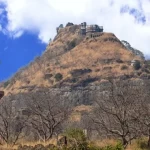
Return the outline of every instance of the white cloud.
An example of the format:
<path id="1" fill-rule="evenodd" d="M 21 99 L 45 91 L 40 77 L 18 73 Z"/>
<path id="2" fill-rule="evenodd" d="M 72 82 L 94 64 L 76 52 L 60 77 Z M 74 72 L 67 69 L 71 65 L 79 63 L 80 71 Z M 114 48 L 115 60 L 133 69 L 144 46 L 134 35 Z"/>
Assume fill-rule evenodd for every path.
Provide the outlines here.
<path id="1" fill-rule="evenodd" d="M 8 18 L 9 22 L 7 28 L 9 32 L 14 34 L 15 37 L 18 37 L 22 35 L 24 31 L 29 31 L 35 33 L 37 33 L 39 38 L 44 42 L 48 42 L 50 38 L 54 37 L 56 33 L 55 29 L 61 23 L 65 24 L 68 22 L 72 22 L 78 24 L 85 20 L 89 24 L 96 23 L 100 25 L 103 25 L 106 32 L 113 32 L 119 39 L 123 39 L 128 41 L 132 45 L 137 48 L 143 51 L 145 54 L 150 56 L 150 50 L 149 52 L 150 47 L 149 43 L 150 35 L 150 0 L 0 0 L 0 2 L 3 1 L 6 5 L 6 10 L 8 13 Z M 145 16 L 146 20 L 145 24 L 141 24 L 135 21 L 135 17 L 127 13 L 121 14 L 120 11 L 121 8 L 127 5 L 131 8 L 134 8 L 142 12 Z"/>
<path id="2" fill-rule="evenodd" d="M 18 31 L 12 35 L 14 38 L 17 38 L 21 36 L 22 34 L 23 36 L 24 31 L 22 30 L 20 30 Z"/>

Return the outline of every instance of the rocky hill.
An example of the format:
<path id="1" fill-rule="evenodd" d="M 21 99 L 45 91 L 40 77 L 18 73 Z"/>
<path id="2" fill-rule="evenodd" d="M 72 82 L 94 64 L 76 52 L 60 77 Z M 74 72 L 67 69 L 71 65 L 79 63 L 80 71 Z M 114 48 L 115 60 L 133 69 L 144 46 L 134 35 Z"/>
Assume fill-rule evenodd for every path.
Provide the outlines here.
<path id="1" fill-rule="evenodd" d="M 27 94 L 33 92 L 40 91 L 41 89 L 45 89 L 54 93 L 65 95 L 69 95 L 68 96 L 70 100 L 74 98 L 76 103 L 79 99 L 83 99 L 80 101 L 89 101 L 84 97 L 88 97 L 90 100 L 90 95 L 89 91 L 94 91 L 94 89 L 104 88 L 108 78 L 116 78 L 122 80 L 130 79 L 133 80 L 142 79 L 146 79 L 150 78 L 150 72 L 148 68 L 143 57 L 140 57 L 130 50 L 112 33 L 101 33 L 96 37 L 90 37 L 84 36 L 79 34 L 80 26 L 78 25 L 73 25 L 60 29 L 53 41 L 49 43 L 45 51 L 41 57 L 37 57 L 33 62 L 19 70 L 12 78 L 2 84 L 1 85 L 1 90 L 4 91 L 6 96 L 9 94 L 14 95 L 22 93 Z M 138 68 L 135 67 L 132 60 L 140 62 Z"/>
<path id="2" fill-rule="evenodd" d="M 31 142 L 43 141 L 44 145 L 50 140 L 56 139 L 56 142 L 60 150 L 61 142 L 63 147 L 67 139 L 64 133 L 68 129 L 83 129 L 83 135 L 85 134 L 88 140 L 96 141 L 99 139 L 109 139 L 113 138 L 118 140 L 122 139 L 122 143 L 124 147 L 131 141 L 132 137 L 137 139 L 143 135 L 147 135 L 147 124 L 149 113 L 148 109 L 149 104 L 150 78 L 150 61 L 145 60 L 142 52 L 133 48 L 128 42 L 119 40 L 113 33 L 106 33 L 101 30 L 97 33 L 90 35 L 81 35 L 81 26 L 68 23 L 64 29 L 62 24 L 57 29 L 57 34 L 53 41 L 50 42 L 42 56 L 35 58 L 35 60 L 28 65 L 22 68 L 11 78 L 7 81 L 0 84 L 0 120 L 1 124 L 0 128 L 1 132 L 1 144 L 5 143 L 11 145 L 15 144 L 24 144 L 24 141 Z M 71 130 L 70 134 L 79 136 L 78 132 Z M 76 138 L 77 137 L 71 136 L 73 140 L 77 143 Z M 38 145 L 33 148 L 41 148 L 41 145 Z M 93 25 L 91 27 L 98 27 L 100 26 Z M 65 138 L 65 142 L 60 141 Z M 18 149 L 22 148 L 22 146 L 20 145 Z M 26 148 L 29 146 L 23 146 Z"/>

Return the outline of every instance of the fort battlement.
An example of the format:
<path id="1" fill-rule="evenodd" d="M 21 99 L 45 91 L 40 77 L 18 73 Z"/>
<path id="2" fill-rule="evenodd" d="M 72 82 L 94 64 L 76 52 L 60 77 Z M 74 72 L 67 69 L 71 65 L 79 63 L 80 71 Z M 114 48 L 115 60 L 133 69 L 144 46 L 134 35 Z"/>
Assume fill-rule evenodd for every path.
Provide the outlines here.
<path id="1" fill-rule="evenodd" d="M 86 35 L 90 36 L 94 35 L 95 34 L 95 35 L 96 36 L 100 35 L 98 33 L 99 33 L 101 33 L 103 32 L 103 26 L 100 26 L 96 24 L 92 25 L 87 25 L 86 21 L 85 23 L 84 21 L 82 24 L 81 22 L 80 33 L 82 35 Z M 98 34 L 96 34 L 95 33 L 96 33 Z"/>

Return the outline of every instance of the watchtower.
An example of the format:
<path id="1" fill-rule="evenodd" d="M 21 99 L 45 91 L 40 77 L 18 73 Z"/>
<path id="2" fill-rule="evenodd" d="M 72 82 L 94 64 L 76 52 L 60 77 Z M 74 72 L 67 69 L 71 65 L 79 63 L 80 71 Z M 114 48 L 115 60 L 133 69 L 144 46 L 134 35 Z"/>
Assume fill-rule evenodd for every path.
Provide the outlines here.
<path id="1" fill-rule="evenodd" d="M 88 23 L 84 22 L 82 23 L 81 24 L 81 35 L 86 35 L 86 28 L 87 24 Z"/>

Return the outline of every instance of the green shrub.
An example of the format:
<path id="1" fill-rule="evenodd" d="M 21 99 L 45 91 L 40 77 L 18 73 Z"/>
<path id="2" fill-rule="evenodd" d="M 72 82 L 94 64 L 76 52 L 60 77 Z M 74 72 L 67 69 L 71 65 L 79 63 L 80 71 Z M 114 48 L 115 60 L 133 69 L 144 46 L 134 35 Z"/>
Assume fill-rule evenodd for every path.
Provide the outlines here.
<path id="1" fill-rule="evenodd" d="M 127 67 L 129 66 L 123 65 L 121 66 L 121 70 L 125 70 L 129 68 Z"/>
<path id="2" fill-rule="evenodd" d="M 76 40 L 75 39 L 70 42 L 70 45 L 73 49 L 76 45 Z"/>
<path id="3" fill-rule="evenodd" d="M 74 48 L 77 44 L 77 39 L 73 39 L 72 41 L 68 41 L 67 43 L 67 47 L 65 51 L 69 51 Z"/>
<path id="4" fill-rule="evenodd" d="M 122 63 L 124 62 L 120 59 L 116 59 L 116 62 L 118 63 Z"/>
<path id="5" fill-rule="evenodd" d="M 138 147 L 141 149 L 146 149 L 144 150 L 148 149 L 147 142 L 147 141 L 142 139 L 138 139 L 137 142 Z"/>
<path id="6" fill-rule="evenodd" d="M 4 88 L 6 88 L 10 83 L 9 79 L 8 81 L 4 82 Z"/>
<path id="7" fill-rule="evenodd" d="M 88 143 L 88 150 L 101 150 L 103 149 L 97 146 L 93 143 Z"/>
<path id="8" fill-rule="evenodd" d="M 115 146 L 109 145 L 100 149 L 101 150 L 124 150 L 124 149 L 121 143 L 120 142 Z"/>
<path id="9" fill-rule="evenodd" d="M 59 81 L 63 79 L 63 75 L 61 73 L 57 73 L 55 76 L 56 81 Z"/>
<path id="10" fill-rule="evenodd" d="M 67 138 L 69 142 L 69 145 L 71 149 L 86 150 L 88 149 L 88 145 L 86 137 L 84 133 L 81 129 L 69 129 L 64 133 Z"/>
<path id="11" fill-rule="evenodd" d="M 141 67 L 141 65 L 140 61 L 136 61 L 133 66 L 135 70 L 139 70 Z"/>
<path id="12" fill-rule="evenodd" d="M 75 69 L 70 72 L 70 74 L 74 77 L 80 76 L 84 74 L 87 74 L 92 72 L 92 70 L 88 68 L 84 68 L 86 69 Z"/>
<path id="13" fill-rule="evenodd" d="M 121 142 L 120 142 L 115 146 L 115 150 L 124 150 L 123 146 Z"/>

